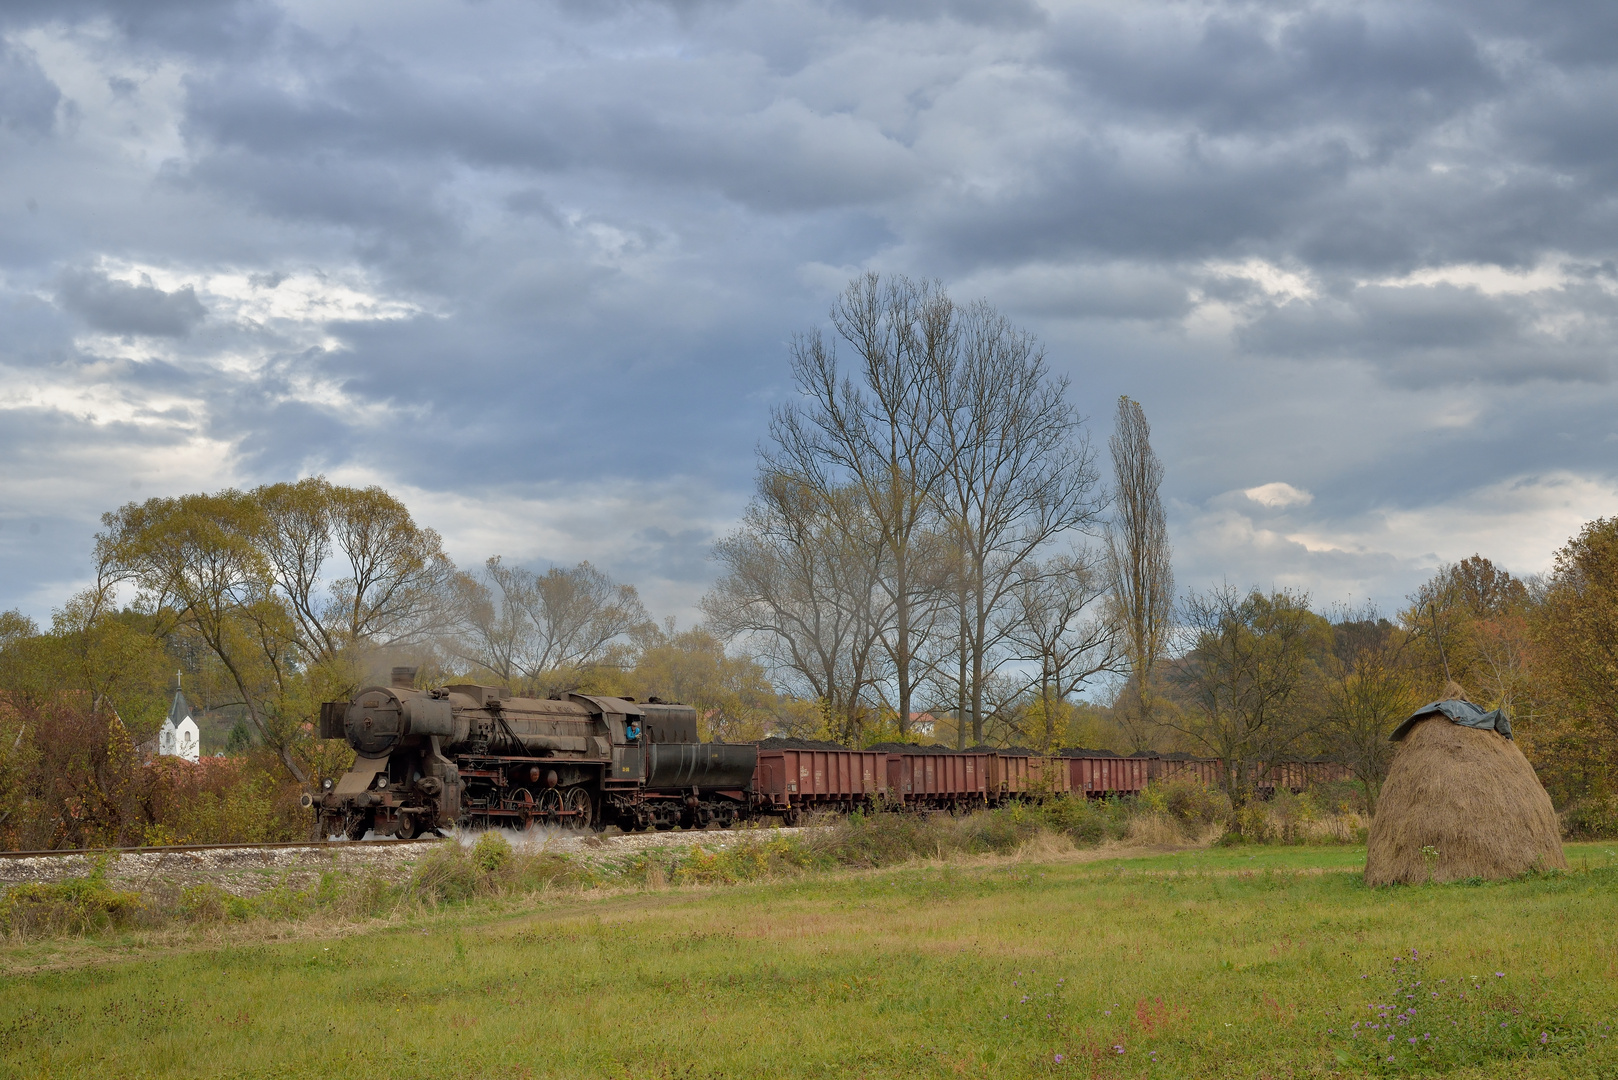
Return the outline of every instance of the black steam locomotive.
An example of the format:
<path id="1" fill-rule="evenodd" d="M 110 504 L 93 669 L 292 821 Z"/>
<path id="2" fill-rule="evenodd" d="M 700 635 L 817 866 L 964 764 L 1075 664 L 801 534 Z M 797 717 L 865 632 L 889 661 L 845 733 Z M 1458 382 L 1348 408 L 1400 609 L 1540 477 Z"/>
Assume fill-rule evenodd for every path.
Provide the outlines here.
<path id="1" fill-rule="evenodd" d="M 728 826 L 747 813 L 758 752 L 757 746 L 702 743 L 698 739 L 696 710 L 687 705 L 578 694 L 546 699 L 514 697 L 504 690 L 478 685 L 454 685 L 428 690 L 412 689 L 414 668 L 394 669 L 392 685 L 367 687 L 350 702 L 331 702 L 321 707 L 320 736 L 346 739 L 358 754 L 354 766 L 339 780 L 304 798 L 318 812 L 323 835 L 415 837 L 446 826 L 603 828 L 610 824 L 626 830 Z"/>

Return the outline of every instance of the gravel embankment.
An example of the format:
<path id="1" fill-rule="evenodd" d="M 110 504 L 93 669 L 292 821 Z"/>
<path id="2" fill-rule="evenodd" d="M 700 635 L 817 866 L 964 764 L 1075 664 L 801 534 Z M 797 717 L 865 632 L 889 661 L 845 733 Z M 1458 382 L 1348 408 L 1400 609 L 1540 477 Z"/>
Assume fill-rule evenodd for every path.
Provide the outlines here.
<path id="1" fill-rule="evenodd" d="M 100 853 L 68 853 L 0 860 L 0 888 L 28 882 L 48 882 L 89 875 L 97 858 L 107 858 L 106 878 L 115 888 L 164 893 L 207 882 L 238 896 L 254 896 L 280 884 L 301 889 L 316 884 L 322 873 L 373 874 L 394 881 L 403 879 L 435 843 L 457 842 L 453 839 L 414 843 L 328 846 L 316 843 L 300 847 L 128 852 L 106 857 Z M 506 833 L 515 850 L 530 853 L 544 851 L 568 854 L 592 863 L 608 863 L 651 848 L 702 846 L 711 850 L 776 835 L 802 835 L 814 831 L 808 828 L 774 830 L 748 829 L 661 832 L 611 835 L 558 832 L 529 837 Z M 458 838 L 460 842 L 471 843 L 475 834 Z"/>

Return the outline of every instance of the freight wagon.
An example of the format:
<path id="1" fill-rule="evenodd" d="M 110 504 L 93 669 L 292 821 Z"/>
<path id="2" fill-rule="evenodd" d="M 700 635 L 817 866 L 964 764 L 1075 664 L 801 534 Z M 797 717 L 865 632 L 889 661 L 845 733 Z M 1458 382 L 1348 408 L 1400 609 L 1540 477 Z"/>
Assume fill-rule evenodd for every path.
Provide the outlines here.
<path id="1" fill-rule="evenodd" d="M 1148 758 L 1148 778 L 1154 782 L 1161 782 L 1188 779 L 1209 787 L 1219 786 L 1223 779 L 1221 760 L 1215 758 Z"/>
<path id="2" fill-rule="evenodd" d="M 1137 794 L 1148 786 L 1148 759 L 1128 757 L 1070 757 L 1064 759 L 1069 773 L 1069 790 L 1076 795 L 1080 793 L 1090 797 Z"/>
<path id="3" fill-rule="evenodd" d="M 1298 793 L 1309 787 L 1329 783 L 1353 780 L 1352 772 L 1345 766 L 1337 762 L 1321 761 L 1290 761 L 1276 764 L 1268 769 L 1256 785 L 1261 792 L 1271 794 L 1279 787 Z"/>
<path id="4" fill-rule="evenodd" d="M 805 809 L 821 809 L 845 812 L 876 808 L 887 794 L 887 754 L 870 751 L 786 749 L 760 749 L 753 781 L 753 807 L 757 812 L 779 814 L 790 824 L 795 824 Z"/>
<path id="5" fill-rule="evenodd" d="M 998 800 L 998 794 L 992 787 L 996 754 L 966 752 L 956 753 L 894 752 L 886 754 L 886 783 L 888 804 L 896 808 L 915 809 L 936 809 L 956 811 L 978 809 Z"/>
<path id="6" fill-rule="evenodd" d="M 992 754 L 990 791 L 997 794 L 997 800 L 1002 802 L 1014 799 L 1038 799 L 1069 792 L 1071 785 L 1067 764 L 1063 759 L 1014 754 Z"/>

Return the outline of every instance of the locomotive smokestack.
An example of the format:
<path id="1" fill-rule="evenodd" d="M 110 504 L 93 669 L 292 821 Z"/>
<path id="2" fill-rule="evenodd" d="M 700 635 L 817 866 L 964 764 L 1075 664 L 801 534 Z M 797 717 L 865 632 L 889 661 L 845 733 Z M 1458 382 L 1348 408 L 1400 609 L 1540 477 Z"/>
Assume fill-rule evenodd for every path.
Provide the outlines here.
<path id="1" fill-rule="evenodd" d="M 412 688 L 417 671 L 417 667 L 401 666 L 392 667 L 391 678 L 391 685 L 396 688 Z"/>

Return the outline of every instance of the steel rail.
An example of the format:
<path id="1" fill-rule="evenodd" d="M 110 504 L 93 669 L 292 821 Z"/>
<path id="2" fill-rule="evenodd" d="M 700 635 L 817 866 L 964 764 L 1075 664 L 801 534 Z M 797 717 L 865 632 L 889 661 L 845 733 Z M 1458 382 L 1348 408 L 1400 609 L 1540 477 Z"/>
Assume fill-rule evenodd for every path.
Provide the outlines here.
<path id="1" fill-rule="evenodd" d="M 278 842 L 255 844 L 214 844 L 43 850 L 17 851 L 0 851 L 0 859 L 10 859 L 107 854 L 160 854 L 231 850 L 278 850 L 308 848 L 318 849 L 375 847 L 440 843 L 444 837 L 422 837 L 406 840 L 397 838 L 354 841 L 324 841 Z"/>

